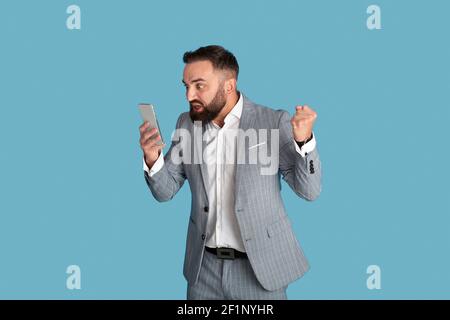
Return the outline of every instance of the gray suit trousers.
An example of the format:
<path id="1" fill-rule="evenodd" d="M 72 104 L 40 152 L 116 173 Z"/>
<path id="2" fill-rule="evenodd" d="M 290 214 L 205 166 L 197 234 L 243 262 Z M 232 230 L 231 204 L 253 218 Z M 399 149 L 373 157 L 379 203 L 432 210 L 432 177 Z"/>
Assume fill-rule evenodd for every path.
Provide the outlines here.
<path id="1" fill-rule="evenodd" d="M 287 299 L 286 291 L 287 286 L 273 291 L 269 291 L 263 288 L 257 279 L 248 259 L 244 258 L 240 258 L 232 260 L 224 259 L 219 259 L 212 253 L 205 251 L 199 275 L 198 281 L 192 285 L 188 283 L 187 290 L 187 299 L 190 300 L 276 300 L 283 300 Z"/>

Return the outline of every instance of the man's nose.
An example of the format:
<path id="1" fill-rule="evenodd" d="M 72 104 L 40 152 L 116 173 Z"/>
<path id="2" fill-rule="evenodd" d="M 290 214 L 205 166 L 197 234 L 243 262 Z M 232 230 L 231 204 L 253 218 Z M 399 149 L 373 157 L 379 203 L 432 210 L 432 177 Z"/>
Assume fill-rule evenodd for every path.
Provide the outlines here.
<path id="1" fill-rule="evenodd" d="M 196 92 L 196 91 L 190 88 L 188 88 L 186 94 L 187 100 L 190 102 L 197 99 Z"/>

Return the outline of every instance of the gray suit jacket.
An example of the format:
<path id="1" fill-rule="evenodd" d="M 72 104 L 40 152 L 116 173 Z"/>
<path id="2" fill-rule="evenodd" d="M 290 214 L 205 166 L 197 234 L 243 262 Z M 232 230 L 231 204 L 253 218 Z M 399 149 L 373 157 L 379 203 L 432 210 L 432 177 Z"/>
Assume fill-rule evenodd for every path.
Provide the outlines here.
<path id="1" fill-rule="evenodd" d="M 250 128 L 257 129 L 279 129 L 279 163 L 275 175 L 261 175 L 261 162 L 236 164 L 235 189 L 235 212 L 243 241 L 251 265 L 259 282 L 266 290 L 276 290 L 285 286 L 303 275 L 310 267 L 294 234 L 280 194 L 281 187 L 280 176 L 284 179 L 291 188 L 299 197 L 311 201 L 317 198 L 321 191 L 321 165 L 317 148 L 303 157 L 295 151 L 290 114 L 283 110 L 276 110 L 255 104 L 245 97 L 239 128 L 245 131 Z M 167 201 L 172 199 L 187 178 L 192 194 L 191 210 L 188 227 L 183 273 L 188 283 L 193 284 L 197 281 L 204 252 L 208 214 L 207 173 L 207 163 L 200 164 L 172 161 L 172 153 L 179 152 L 180 146 L 176 147 L 182 139 L 175 139 L 164 157 L 165 165 L 151 177 L 145 172 L 145 180 L 153 195 L 159 201 Z M 189 116 L 189 112 L 184 112 L 179 117 L 175 128 L 184 128 L 193 134 L 194 125 Z M 271 136 L 269 135 L 266 142 L 270 151 Z M 193 143 L 193 152 L 198 152 L 198 144 Z M 238 136 L 238 144 L 244 140 Z M 251 151 L 245 146 L 246 154 Z"/>

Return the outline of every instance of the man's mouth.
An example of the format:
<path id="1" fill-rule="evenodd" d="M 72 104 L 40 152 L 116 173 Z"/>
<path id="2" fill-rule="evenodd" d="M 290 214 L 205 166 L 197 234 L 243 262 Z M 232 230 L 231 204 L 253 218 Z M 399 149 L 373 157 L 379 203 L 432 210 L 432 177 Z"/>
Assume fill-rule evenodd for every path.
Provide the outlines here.
<path id="1" fill-rule="evenodd" d="M 197 112 L 201 111 L 203 108 L 203 106 L 201 105 L 192 105 L 193 109 Z"/>

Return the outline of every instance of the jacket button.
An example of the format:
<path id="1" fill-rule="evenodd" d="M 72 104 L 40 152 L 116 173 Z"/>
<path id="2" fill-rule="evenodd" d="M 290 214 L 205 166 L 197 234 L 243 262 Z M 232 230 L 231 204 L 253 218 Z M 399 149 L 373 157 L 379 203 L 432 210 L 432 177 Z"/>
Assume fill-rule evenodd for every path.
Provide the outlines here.
<path id="1" fill-rule="evenodd" d="M 206 236 L 205 238 L 205 234 L 202 234 L 201 238 L 203 239 L 201 240 L 205 240 Z"/>
<path id="2" fill-rule="evenodd" d="M 204 209 L 205 212 L 208 212 L 209 210 L 208 206 L 205 206 Z"/>

